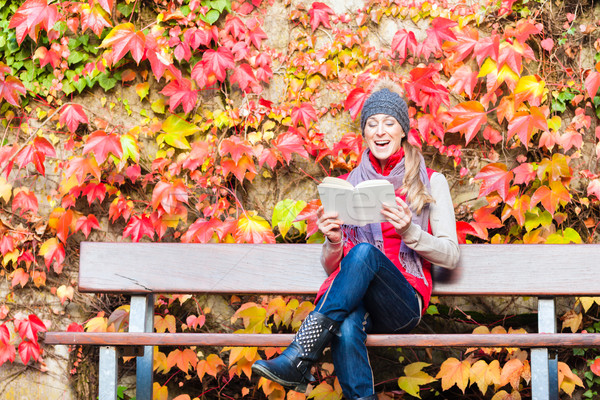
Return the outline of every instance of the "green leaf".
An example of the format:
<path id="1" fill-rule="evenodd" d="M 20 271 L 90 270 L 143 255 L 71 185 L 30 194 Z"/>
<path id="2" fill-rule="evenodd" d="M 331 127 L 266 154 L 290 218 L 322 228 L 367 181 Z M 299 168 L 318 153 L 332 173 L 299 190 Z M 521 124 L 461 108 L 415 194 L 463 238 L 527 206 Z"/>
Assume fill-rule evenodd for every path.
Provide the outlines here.
<path id="1" fill-rule="evenodd" d="M 116 85 L 117 81 L 118 80 L 114 78 L 109 76 L 109 74 L 105 72 L 99 76 L 98 82 L 103 89 L 107 91 L 111 89 Z"/>
<path id="2" fill-rule="evenodd" d="M 77 51 L 72 51 L 69 56 L 67 60 L 69 64 L 75 64 L 80 62 L 88 58 L 88 55 L 85 54 Z"/>
<path id="3" fill-rule="evenodd" d="M 212 9 L 205 14 L 207 15 L 199 15 L 199 18 L 205 22 L 211 25 L 213 25 L 218 19 L 220 15 L 220 12 L 214 9 Z"/>
<path id="4" fill-rule="evenodd" d="M 210 7 L 219 11 L 219 13 L 222 13 L 223 11 L 227 6 L 228 1 L 226 0 L 214 0 L 210 1 Z"/>
<path id="5" fill-rule="evenodd" d="M 74 92 L 75 88 L 73 87 L 68 79 L 64 79 L 62 82 L 62 91 L 67 95 L 69 95 Z"/>
<path id="6" fill-rule="evenodd" d="M 128 17 L 132 14 L 134 7 L 134 2 L 127 4 L 123 2 L 117 4 L 117 10 L 126 17 Z"/>
<path id="7" fill-rule="evenodd" d="M 306 231 L 306 221 L 293 222 L 306 205 L 306 202 L 301 200 L 297 201 L 286 199 L 277 203 L 273 211 L 272 220 L 272 224 L 273 226 L 277 225 L 283 238 L 284 238 L 291 227 L 294 226 L 301 233 Z"/>
<path id="8" fill-rule="evenodd" d="M 139 161 L 139 150 L 138 143 L 132 135 L 128 134 L 123 134 L 120 139 L 122 150 L 123 148 L 123 154 L 122 159 L 125 160 L 129 158 L 136 163 L 140 162 Z"/>
<path id="9" fill-rule="evenodd" d="M 165 99 L 163 98 L 159 98 L 158 100 L 154 101 L 151 105 L 151 109 L 156 113 L 160 114 L 164 114 L 165 112 Z"/>
<path id="10" fill-rule="evenodd" d="M 527 211 L 525 214 L 526 219 L 525 224 L 526 231 L 529 232 L 534 229 L 541 225 L 545 227 L 549 226 L 552 222 L 552 215 L 547 211 L 543 211 L 540 215 L 540 210 L 538 207 L 534 207 L 531 211 Z"/>

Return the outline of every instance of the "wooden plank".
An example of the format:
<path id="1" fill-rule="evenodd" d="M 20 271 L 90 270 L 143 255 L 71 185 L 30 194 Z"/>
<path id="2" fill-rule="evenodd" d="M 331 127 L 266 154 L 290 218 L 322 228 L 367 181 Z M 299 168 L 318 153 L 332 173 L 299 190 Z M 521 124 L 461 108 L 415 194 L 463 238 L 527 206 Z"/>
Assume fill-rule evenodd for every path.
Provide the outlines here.
<path id="1" fill-rule="evenodd" d="M 319 264 L 321 245 L 299 244 L 193 244 L 171 243 L 117 243 L 85 242 L 81 245 L 79 290 L 83 292 L 168 293 L 234 293 L 315 294 L 326 275 Z M 570 245 L 487 245 L 461 245 L 461 257 L 458 268 L 451 271 L 435 268 L 434 295 L 600 295 L 600 281 L 597 273 L 600 244 Z"/>
<path id="2" fill-rule="evenodd" d="M 398 335 L 374 334 L 368 335 L 367 346 L 383 347 L 390 346 L 415 347 L 503 347 L 540 348 L 547 347 L 576 348 L 600 347 L 600 334 L 533 333 L 527 334 L 405 334 Z M 191 345 L 208 346 L 287 346 L 293 339 L 293 334 L 223 334 L 201 333 L 179 333 L 175 334 L 159 333 L 96 333 L 74 332 L 46 332 L 43 336 L 44 343 L 54 345 L 58 344 L 71 345 L 79 344 L 86 345 L 98 345 L 121 346 L 129 345 L 144 346 L 186 346 Z"/>

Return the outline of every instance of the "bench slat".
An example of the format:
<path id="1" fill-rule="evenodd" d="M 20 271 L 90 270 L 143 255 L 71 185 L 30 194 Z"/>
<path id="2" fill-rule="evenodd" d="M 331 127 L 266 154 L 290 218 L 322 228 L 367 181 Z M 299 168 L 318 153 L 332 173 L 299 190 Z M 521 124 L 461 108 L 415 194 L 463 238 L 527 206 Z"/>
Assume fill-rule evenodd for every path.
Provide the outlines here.
<path id="1" fill-rule="evenodd" d="M 45 344 L 82 345 L 124 346 L 132 345 L 139 346 L 188 346 L 192 345 L 201 346 L 288 346 L 293 338 L 294 334 L 224 334 L 202 333 L 179 333 L 175 334 L 161 333 L 98 333 L 76 332 L 46 332 L 43 340 Z M 374 334 L 368 334 L 367 345 L 377 347 L 395 346 L 410 347 L 508 347 L 531 348 L 574 347 L 583 348 L 600 347 L 600 334 L 535 333 L 525 334 L 405 334 L 400 335 Z"/>
<path id="2" fill-rule="evenodd" d="M 315 294 L 326 275 L 319 264 L 321 245 L 307 244 L 275 244 L 271 245 L 229 244 L 135 243 L 118 243 L 84 242 L 81 247 L 79 290 L 83 292 L 162 293 L 234 293 Z M 568 245 L 461 245 L 461 259 L 456 270 L 451 271 L 436 269 L 434 295 L 522 295 L 526 296 L 581 295 L 600 295 L 600 276 L 597 272 L 600 244 Z"/>

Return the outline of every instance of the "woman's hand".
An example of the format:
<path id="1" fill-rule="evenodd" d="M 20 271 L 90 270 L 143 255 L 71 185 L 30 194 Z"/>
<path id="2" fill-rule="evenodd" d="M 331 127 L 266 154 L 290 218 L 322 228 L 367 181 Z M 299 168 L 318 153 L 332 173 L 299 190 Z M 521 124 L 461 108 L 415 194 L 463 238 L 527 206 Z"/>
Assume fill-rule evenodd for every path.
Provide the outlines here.
<path id="1" fill-rule="evenodd" d="M 383 214 L 387 221 L 391 223 L 394 227 L 400 236 L 404 232 L 410 227 L 412 219 L 412 213 L 410 209 L 406 203 L 400 198 L 396 196 L 396 205 L 383 204 L 381 213 Z"/>
<path id="2" fill-rule="evenodd" d="M 318 218 L 317 223 L 318 228 L 331 243 L 340 243 L 342 239 L 341 224 L 342 226 L 343 221 L 337 219 L 339 213 L 325 213 L 322 205 L 317 211 Z"/>

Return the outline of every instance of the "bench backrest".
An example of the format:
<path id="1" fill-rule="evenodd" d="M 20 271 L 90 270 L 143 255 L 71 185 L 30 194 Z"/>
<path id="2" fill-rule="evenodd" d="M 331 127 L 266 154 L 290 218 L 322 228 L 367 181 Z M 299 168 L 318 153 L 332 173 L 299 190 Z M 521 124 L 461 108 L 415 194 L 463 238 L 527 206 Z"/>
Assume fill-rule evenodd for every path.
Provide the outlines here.
<path id="1" fill-rule="evenodd" d="M 314 294 L 326 276 L 320 264 L 321 245 L 307 244 L 212 244 L 83 242 L 81 246 L 79 277 L 79 290 L 83 292 L 156 293 L 231 293 Z M 434 295 L 600 295 L 600 244 L 564 245 L 486 245 L 461 245 L 461 257 L 458 267 L 451 271 L 435 267 L 434 272 Z"/>

